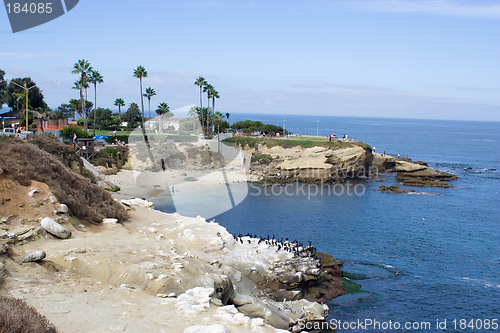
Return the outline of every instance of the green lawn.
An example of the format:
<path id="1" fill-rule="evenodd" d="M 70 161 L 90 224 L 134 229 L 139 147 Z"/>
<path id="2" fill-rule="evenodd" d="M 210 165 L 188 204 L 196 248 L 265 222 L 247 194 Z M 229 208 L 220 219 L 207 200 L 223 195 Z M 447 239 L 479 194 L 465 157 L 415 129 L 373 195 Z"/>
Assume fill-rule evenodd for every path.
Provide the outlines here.
<path id="1" fill-rule="evenodd" d="M 223 142 L 229 145 L 238 145 L 242 147 L 249 146 L 247 147 L 253 148 L 256 143 L 264 144 L 270 148 L 274 146 L 281 146 L 285 145 L 294 146 L 301 146 L 305 148 L 309 148 L 319 146 L 319 147 L 340 148 L 352 147 L 354 145 L 352 143 L 340 141 L 330 141 L 325 138 L 325 139 L 314 137 L 316 138 L 308 137 L 293 137 L 289 139 L 269 138 L 240 137 L 239 137 L 235 137 L 225 140 L 221 142 Z M 365 144 L 359 143 L 359 145 L 367 145 Z"/>
<path id="2" fill-rule="evenodd" d="M 286 140 L 293 140 L 310 141 L 328 141 L 328 139 L 325 135 L 325 137 L 312 137 L 304 136 L 298 137 L 294 136 Z"/>

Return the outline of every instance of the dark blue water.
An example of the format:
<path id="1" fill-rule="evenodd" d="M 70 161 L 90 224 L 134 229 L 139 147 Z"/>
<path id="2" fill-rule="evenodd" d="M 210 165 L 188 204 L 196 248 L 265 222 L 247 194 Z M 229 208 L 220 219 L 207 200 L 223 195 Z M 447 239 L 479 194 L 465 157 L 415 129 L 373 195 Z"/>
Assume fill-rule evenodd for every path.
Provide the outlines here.
<path id="1" fill-rule="evenodd" d="M 307 188 L 300 190 L 289 188 L 290 196 L 275 189 L 274 194 L 254 185 L 250 186 L 247 198 L 235 208 L 216 217 L 216 221 L 233 233 L 254 234 L 312 241 L 319 251 L 328 252 L 338 259 L 345 260 L 343 271 L 367 275 L 368 279 L 356 281 L 365 292 L 343 296 L 330 301 L 330 318 L 345 321 L 372 319 L 382 322 L 432 322 L 431 332 L 482 332 L 487 330 L 468 327 L 460 330 L 459 319 L 500 319 L 500 123 L 452 121 L 286 116 L 286 129 L 296 133 L 315 135 L 318 119 L 320 136 L 334 132 L 338 135 L 346 134 L 375 146 L 376 150 L 426 161 L 431 166 L 457 175 L 459 179 L 451 183 L 456 189 L 421 189 L 426 195 L 389 194 L 372 191 L 382 183 L 371 181 L 356 182 L 358 194 L 340 193 L 340 187 L 333 193 L 324 188 L 323 194 L 311 195 Z M 248 119 L 283 125 L 283 115 L 245 115 L 233 114 L 231 122 Z M 436 329 L 436 320 L 448 320 L 446 330 Z M 387 176 L 384 185 L 395 183 L 393 176 Z M 363 331 L 339 329 L 339 332 Z M 454 328 L 453 320 L 457 320 L 457 329 Z M 418 328 L 406 331 L 419 332 Z"/>

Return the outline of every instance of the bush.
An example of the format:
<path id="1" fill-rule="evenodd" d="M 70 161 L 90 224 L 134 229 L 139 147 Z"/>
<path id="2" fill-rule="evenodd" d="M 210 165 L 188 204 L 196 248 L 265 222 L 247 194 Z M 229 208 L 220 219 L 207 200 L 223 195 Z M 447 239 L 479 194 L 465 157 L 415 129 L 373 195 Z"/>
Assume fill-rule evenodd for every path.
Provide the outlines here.
<path id="1" fill-rule="evenodd" d="M 105 218 L 116 218 L 121 221 L 125 220 L 127 216 L 123 207 L 113 199 L 109 193 L 100 187 L 91 183 L 88 179 L 71 171 L 53 156 L 33 144 L 16 139 L 12 139 L 0 143 L 0 167 L 6 175 L 11 177 L 24 186 L 29 186 L 33 180 L 45 183 L 60 202 L 67 205 L 76 217 L 94 223 L 99 223 Z"/>
<path id="2" fill-rule="evenodd" d="M 92 135 L 81 128 L 77 126 L 69 126 L 60 130 L 60 135 L 63 137 L 68 137 L 73 138 L 73 137 L 76 132 L 77 137 L 80 138 L 87 138 L 92 137 Z"/>
<path id="3" fill-rule="evenodd" d="M 96 153 L 93 158 L 90 162 L 94 165 L 103 166 L 109 168 L 116 166 L 116 170 L 120 170 L 125 163 L 127 162 L 128 158 L 128 147 L 118 146 L 116 147 L 107 147 L 97 152 Z"/>
<path id="4" fill-rule="evenodd" d="M 117 132 L 117 135 L 111 135 L 107 136 L 107 143 L 111 144 L 115 144 L 116 143 L 115 139 L 118 139 L 121 143 L 122 141 L 125 142 L 127 144 L 129 140 L 130 132 L 124 132 L 127 134 L 120 133 L 122 132 Z"/>
<path id="5" fill-rule="evenodd" d="M 0 333 L 57 333 L 56 328 L 49 322 L 47 318 L 36 311 L 32 306 L 28 305 L 25 301 L 11 297 L 0 296 Z"/>
<path id="6" fill-rule="evenodd" d="M 73 147 L 60 142 L 57 138 L 50 134 L 36 135 L 30 134 L 27 138 L 28 142 L 35 145 L 39 148 L 44 150 L 54 156 L 63 164 L 68 167 L 71 167 L 71 162 L 75 161 L 79 162 L 80 158 Z"/>
<path id="7" fill-rule="evenodd" d="M 106 147 L 106 148 L 101 150 L 101 151 L 106 153 L 112 156 L 113 160 L 114 158 L 115 160 L 117 155 L 118 149 L 114 147 Z"/>
<path id="8" fill-rule="evenodd" d="M 259 161 L 262 159 L 267 159 L 268 161 L 272 161 L 272 156 L 268 154 L 258 154 L 260 155 L 256 155 L 252 156 L 252 163 Z"/>

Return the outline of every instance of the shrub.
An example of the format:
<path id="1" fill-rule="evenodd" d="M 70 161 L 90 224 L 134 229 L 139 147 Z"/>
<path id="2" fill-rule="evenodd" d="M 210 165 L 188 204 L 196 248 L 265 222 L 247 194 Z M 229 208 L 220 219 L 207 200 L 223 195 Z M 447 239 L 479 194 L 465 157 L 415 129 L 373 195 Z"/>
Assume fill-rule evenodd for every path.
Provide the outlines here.
<path id="1" fill-rule="evenodd" d="M 63 137 L 68 137 L 73 138 L 73 137 L 76 132 L 77 137 L 80 138 L 88 138 L 92 136 L 92 135 L 81 128 L 77 126 L 69 126 L 60 130 L 60 135 Z"/>
<path id="2" fill-rule="evenodd" d="M 111 155 L 115 160 L 117 155 L 118 149 L 114 147 L 106 147 L 106 148 L 101 150 L 101 151 L 106 153 L 110 155 Z"/>
<path id="3" fill-rule="evenodd" d="M 49 322 L 47 318 L 36 311 L 32 306 L 28 305 L 25 301 L 11 297 L 0 296 L 0 333 L 57 333 L 56 328 Z"/>
<path id="4" fill-rule="evenodd" d="M 117 139 L 121 142 L 125 142 L 127 144 L 129 140 L 130 132 L 124 132 L 126 133 L 118 132 L 117 131 L 117 135 L 111 135 L 107 137 L 107 143 L 111 144 L 115 144 L 116 143 L 115 139 Z"/>
<path id="5" fill-rule="evenodd" d="M 122 221 L 128 218 L 124 209 L 110 194 L 99 186 L 93 184 L 87 179 L 73 172 L 67 168 L 52 155 L 32 144 L 16 139 L 0 142 L 0 166 L 6 174 L 24 186 L 29 186 L 33 180 L 45 183 L 60 202 L 67 205 L 76 217 L 90 222 L 99 223 L 105 218 L 116 218 Z"/>
<path id="6" fill-rule="evenodd" d="M 127 161 L 128 159 L 128 148 L 121 146 L 117 146 L 115 147 L 107 147 L 96 152 L 94 156 L 90 162 L 94 165 L 103 166 L 109 168 L 116 166 L 116 170 L 120 170 Z"/>
<path id="7" fill-rule="evenodd" d="M 268 154 L 258 154 L 260 155 L 256 155 L 252 156 L 252 163 L 259 161 L 262 159 L 267 159 L 268 161 L 272 161 L 272 156 Z"/>
<path id="8" fill-rule="evenodd" d="M 71 167 L 71 162 L 75 161 L 79 162 L 80 158 L 73 147 L 67 145 L 61 142 L 51 134 L 35 135 L 32 134 L 27 137 L 27 141 L 32 144 L 36 145 L 38 148 L 42 149 L 56 157 L 63 164 L 68 167 Z"/>

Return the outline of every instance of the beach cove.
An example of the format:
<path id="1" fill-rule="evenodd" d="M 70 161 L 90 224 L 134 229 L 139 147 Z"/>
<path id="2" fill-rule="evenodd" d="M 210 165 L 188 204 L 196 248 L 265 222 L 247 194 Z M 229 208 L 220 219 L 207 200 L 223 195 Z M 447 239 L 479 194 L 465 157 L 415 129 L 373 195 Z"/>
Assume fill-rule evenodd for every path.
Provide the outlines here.
<path id="1" fill-rule="evenodd" d="M 343 293 L 339 264 L 329 255 L 317 253 L 313 247 L 289 241 L 264 240 L 250 236 L 234 236 L 216 223 L 206 221 L 203 217 L 189 218 L 176 214 L 167 214 L 154 210 L 150 202 L 140 199 L 122 200 L 120 205 L 105 191 L 72 172 L 49 154 L 26 142 L 11 140 L 1 146 L 10 158 L 25 161 L 23 170 L 3 159 L 0 177 L 2 182 L 2 240 L 1 275 L 2 294 L 24 299 L 62 331 L 83 332 L 140 331 L 146 328 L 156 332 L 277 332 L 281 330 L 300 331 L 304 324 L 325 322 L 328 306 L 306 300 L 324 297 L 330 299 Z M 78 216 L 88 216 L 80 202 L 67 201 L 58 189 L 71 190 L 67 185 L 82 181 L 81 194 L 92 201 L 99 197 L 104 206 L 96 206 L 92 216 L 94 223 L 85 222 Z M 51 182 L 46 184 L 29 178 L 46 179 L 53 171 Z M 96 217 L 108 216 L 97 223 Z M 127 220 L 121 212 L 127 209 Z"/>

